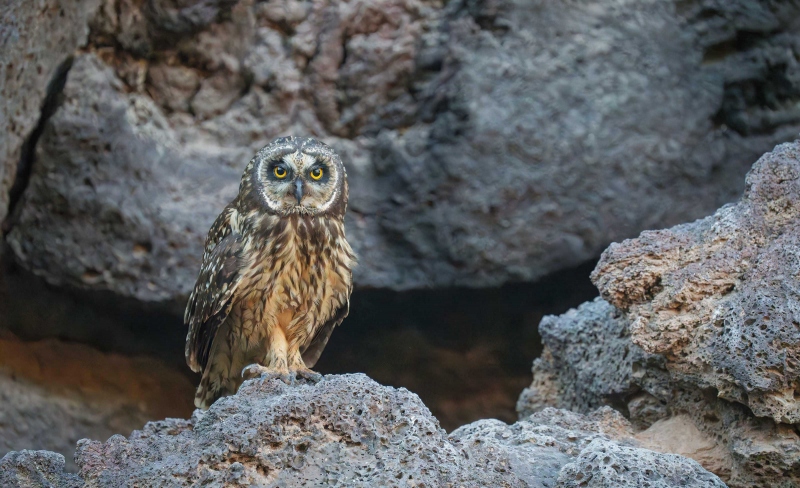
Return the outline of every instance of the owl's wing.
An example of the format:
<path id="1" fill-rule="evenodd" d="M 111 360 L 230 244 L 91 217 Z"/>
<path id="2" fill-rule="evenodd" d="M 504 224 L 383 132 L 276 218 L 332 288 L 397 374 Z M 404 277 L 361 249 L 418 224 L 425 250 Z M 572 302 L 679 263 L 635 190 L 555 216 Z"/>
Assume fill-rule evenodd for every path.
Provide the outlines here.
<path id="1" fill-rule="evenodd" d="M 184 322 L 189 326 L 185 351 L 187 363 L 193 371 L 200 372 L 206 366 L 214 338 L 220 326 L 228 316 L 235 298 L 237 290 L 242 280 L 242 270 L 244 263 L 242 240 L 239 234 L 227 230 L 225 235 L 210 252 L 206 252 L 198 279 L 188 301 Z"/>
<path id="2" fill-rule="evenodd" d="M 301 350 L 301 354 L 303 361 L 307 367 L 311 368 L 315 365 L 322 353 L 333 331 L 347 316 L 349 312 L 349 298 L 348 298 L 321 327 L 317 331 L 313 339 L 309 342 L 307 346 Z"/>

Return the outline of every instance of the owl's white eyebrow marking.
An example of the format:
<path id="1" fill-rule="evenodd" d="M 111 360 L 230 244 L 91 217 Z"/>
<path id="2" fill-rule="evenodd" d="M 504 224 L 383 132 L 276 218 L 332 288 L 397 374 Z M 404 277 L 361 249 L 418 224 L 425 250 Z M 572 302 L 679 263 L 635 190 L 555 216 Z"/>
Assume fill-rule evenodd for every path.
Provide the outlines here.
<path id="1" fill-rule="evenodd" d="M 280 205 L 278 201 L 273 199 L 267 194 L 265 185 L 263 183 L 266 179 L 266 172 L 270 162 L 263 158 L 258 161 L 258 165 L 256 171 L 257 176 L 261 183 L 257 184 L 258 192 L 266 204 L 272 211 L 280 211 Z"/>
<path id="2" fill-rule="evenodd" d="M 285 155 L 281 158 L 281 161 L 291 168 L 295 173 L 298 169 L 297 160 L 297 152 L 293 152 Z"/>

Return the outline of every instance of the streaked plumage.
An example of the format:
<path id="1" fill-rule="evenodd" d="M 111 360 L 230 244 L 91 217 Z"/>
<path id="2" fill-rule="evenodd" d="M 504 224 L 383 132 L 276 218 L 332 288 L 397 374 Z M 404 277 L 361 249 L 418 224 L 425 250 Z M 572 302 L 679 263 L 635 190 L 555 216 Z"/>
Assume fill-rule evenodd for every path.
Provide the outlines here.
<path id="1" fill-rule="evenodd" d="M 355 256 L 345 237 L 344 222 L 348 193 L 345 169 L 340 159 L 330 147 L 313 139 L 289 137 L 279 139 L 259 151 L 245 169 L 237 196 L 218 216 L 208 233 L 201 270 L 187 305 L 185 321 L 189 328 L 185 350 L 187 362 L 192 369 L 203 374 L 195 399 L 196 406 L 206 408 L 218 398 L 235 392 L 242 381 L 242 369 L 253 363 L 259 364 L 248 371 L 275 375 L 290 382 L 297 375 L 315 379 L 320 376 L 310 370 L 317 361 L 333 330 L 348 314 Z"/>

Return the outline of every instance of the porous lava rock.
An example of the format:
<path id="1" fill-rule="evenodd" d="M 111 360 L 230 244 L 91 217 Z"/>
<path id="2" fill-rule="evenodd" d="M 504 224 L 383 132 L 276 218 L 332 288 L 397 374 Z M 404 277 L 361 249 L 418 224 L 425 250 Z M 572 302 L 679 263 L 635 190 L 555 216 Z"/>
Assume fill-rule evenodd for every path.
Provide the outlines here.
<path id="1" fill-rule="evenodd" d="M 673 377 L 701 388 L 713 388 L 719 392 L 719 397 L 745 404 L 757 416 L 770 418 L 779 423 L 800 424 L 800 398 L 796 397 L 800 384 L 800 142 L 780 145 L 757 161 L 748 175 L 744 194 L 739 202 L 725 206 L 707 218 L 665 230 L 644 232 L 640 237 L 611 245 L 604 253 L 592 277 L 604 299 L 627 312 L 632 342 L 647 352 L 663 356 Z"/>
<path id="2" fill-rule="evenodd" d="M 591 277 L 603 296 L 557 317 L 545 317 L 540 326 L 546 351 L 534 364 L 534 381 L 517 402 L 522 417 L 550 405 L 585 412 L 607 404 L 626 414 L 639 431 L 634 437 L 652 449 L 691 456 L 734 486 L 797 486 L 800 482 L 799 398 L 798 358 L 800 347 L 800 142 L 782 144 L 758 159 L 747 176 L 745 192 L 738 202 L 721 207 L 713 216 L 664 230 L 643 232 L 639 237 L 608 247 Z"/>
<path id="3" fill-rule="evenodd" d="M 550 408 L 512 425 L 488 419 L 461 427 L 448 436 L 417 396 L 405 390 L 382 386 L 362 374 L 326 376 L 320 383 L 287 385 L 275 379 L 246 381 L 236 395 L 220 399 L 205 412 L 197 410 L 189 420 L 170 419 L 150 423 L 127 438 L 117 434 L 105 442 L 84 440 L 79 443 L 75 457 L 84 486 L 317 486 L 568 487 L 579 481 L 576 471 L 585 468 L 581 486 L 608 486 L 608 479 L 629 487 L 645 481 L 654 487 L 681 486 L 724 486 L 720 480 L 691 459 L 640 449 L 630 435 L 630 423 L 608 406 L 586 415 Z M 11 467 L 9 477 L 28 471 L 27 479 L 35 479 L 40 469 L 42 478 L 52 479 L 56 459 L 41 453 L 25 457 L 14 451 L 1 462 Z M 610 453 L 607 460 L 597 458 L 598 453 Z M 49 486 L 75 486 L 61 482 Z"/>

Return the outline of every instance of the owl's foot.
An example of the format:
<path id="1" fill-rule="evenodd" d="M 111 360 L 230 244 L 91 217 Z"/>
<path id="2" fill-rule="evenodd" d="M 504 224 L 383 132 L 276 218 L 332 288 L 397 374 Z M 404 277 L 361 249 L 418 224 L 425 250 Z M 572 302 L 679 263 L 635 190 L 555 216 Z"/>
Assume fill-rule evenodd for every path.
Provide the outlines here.
<path id="1" fill-rule="evenodd" d="M 308 368 L 304 367 L 293 371 L 294 375 L 298 378 L 304 379 L 312 383 L 319 383 L 324 378 L 321 374 L 314 371 Z"/>
<path id="2" fill-rule="evenodd" d="M 242 377 L 246 380 L 251 379 L 260 378 L 262 382 L 272 379 L 278 379 L 287 384 L 294 384 L 294 375 L 287 370 L 283 369 L 283 370 L 266 367 L 256 363 L 245 367 L 242 371 Z"/>
<path id="3" fill-rule="evenodd" d="M 245 367 L 242 371 L 242 376 L 245 380 L 259 378 L 263 381 L 274 379 L 278 379 L 289 385 L 295 385 L 297 379 L 305 380 L 311 383 L 317 383 L 323 379 L 322 375 L 305 367 L 289 370 L 270 368 L 256 363 Z"/>

